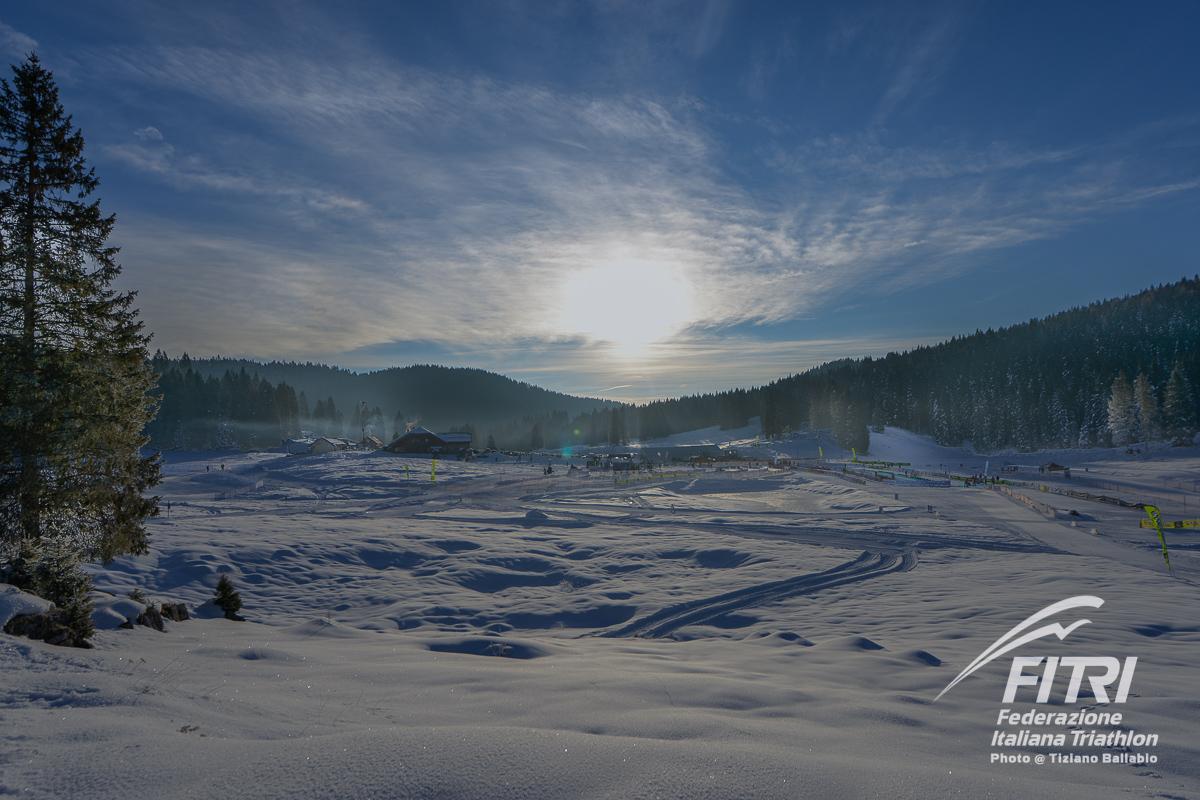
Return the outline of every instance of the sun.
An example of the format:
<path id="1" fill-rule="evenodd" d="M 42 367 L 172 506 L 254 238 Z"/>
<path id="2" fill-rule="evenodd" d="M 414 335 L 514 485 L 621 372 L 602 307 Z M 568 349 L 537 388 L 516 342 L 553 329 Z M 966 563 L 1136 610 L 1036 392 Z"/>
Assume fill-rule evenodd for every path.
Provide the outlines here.
<path id="1" fill-rule="evenodd" d="M 678 333 L 694 321 L 694 291 L 682 268 L 669 264 L 627 259 L 588 267 L 568 276 L 563 283 L 559 311 L 559 328 L 564 333 L 584 336 L 591 340 L 610 344 L 617 354 L 631 356 L 644 352 L 650 345 L 665 340 Z"/>

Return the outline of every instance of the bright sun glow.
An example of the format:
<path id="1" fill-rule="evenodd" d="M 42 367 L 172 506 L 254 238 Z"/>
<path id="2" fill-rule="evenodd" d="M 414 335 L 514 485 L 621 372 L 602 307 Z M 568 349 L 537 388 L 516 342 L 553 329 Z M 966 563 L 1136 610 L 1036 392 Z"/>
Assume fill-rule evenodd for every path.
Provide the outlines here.
<path id="1" fill-rule="evenodd" d="M 559 325 L 563 332 L 582 335 L 594 340 L 612 344 L 616 353 L 628 357 L 644 352 L 652 344 L 666 339 L 682 330 L 694 320 L 694 291 L 681 270 L 677 266 L 631 260 L 623 260 L 588 268 L 567 277 L 563 286 Z"/>

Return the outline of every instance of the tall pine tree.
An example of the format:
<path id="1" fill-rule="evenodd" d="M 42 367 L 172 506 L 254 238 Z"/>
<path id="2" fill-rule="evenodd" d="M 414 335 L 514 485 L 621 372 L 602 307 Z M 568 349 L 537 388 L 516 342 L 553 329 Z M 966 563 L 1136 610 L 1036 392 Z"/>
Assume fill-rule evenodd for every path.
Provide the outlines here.
<path id="1" fill-rule="evenodd" d="M 91 196 L 99 183 L 83 157 L 84 139 L 62 107 L 52 75 L 33 54 L 13 70 L 12 81 L 0 81 L 0 394 L 4 399 L 0 427 L 0 530 L 10 546 L 18 540 L 35 545 L 49 539 L 68 541 L 80 555 L 105 558 L 146 549 L 145 520 L 156 512 L 156 499 L 144 495 L 160 479 L 157 457 L 142 457 L 143 430 L 157 409 L 144 332 L 133 304 L 134 294 L 110 288 L 120 271 L 116 249 L 107 243 L 115 222 Z"/>
<path id="2" fill-rule="evenodd" d="M 1147 441 L 1151 441 L 1160 438 L 1162 434 L 1161 415 L 1154 389 L 1145 373 L 1139 372 L 1135 379 L 1133 390 L 1134 401 L 1136 406 L 1141 438 Z"/>
<path id="3" fill-rule="evenodd" d="M 1123 371 L 1113 381 L 1107 407 L 1107 425 L 1114 443 L 1119 446 L 1128 445 L 1138 440 L 1138 427 L 1137 410 L 1132 387 Z"/>
<path id="4" fill-rule="evenodd" d="M 1194 434 L 1196 421 L 1193 416 L 1193 406 L 1190 389 L 1181 363 L 1175 362 L 1165 390 L 1162 413 L 1165 432 L 1173 444 L 1184 445 L 1189 444 Z"/>

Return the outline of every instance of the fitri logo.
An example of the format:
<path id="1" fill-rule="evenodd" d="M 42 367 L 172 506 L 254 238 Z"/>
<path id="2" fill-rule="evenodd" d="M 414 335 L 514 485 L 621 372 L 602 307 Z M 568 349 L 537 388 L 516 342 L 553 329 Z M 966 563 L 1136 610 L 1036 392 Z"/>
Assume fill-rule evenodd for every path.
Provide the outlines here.
<path id="1" fill-rule="evenodd" d="M 1123 661 L 1113 657 L 1042 656 L 1013 656 L 1003 700 L 1004 705 L 1015 702 L 1017 694 L 1023 687 L 1036 688 L 1036 703 L 1050 703 L 1058 675 L 1066 677 L 1066 687 L 1062 702 L 1066 704 L 1076 703 L 1086 678 L 1096 703 L 1125 703 L 1129 693 L 1138 657 L 1126 657 Z M 1065 625 L 1057 621 L 1038 626 L 1052 617 L 1074 609 L 1102 607 L 1104 600 L 1096 596 L 1082 595 L 1056 602 L 1031 615 L 995 641 L 959 673 L 935 698 L 935 702 L 963 680 L 990 662 L 1028 643 L 1054 635 L 1061 641 L 1083 625 L 1090 624 L 1090 619 L 1078 619 Z"/>

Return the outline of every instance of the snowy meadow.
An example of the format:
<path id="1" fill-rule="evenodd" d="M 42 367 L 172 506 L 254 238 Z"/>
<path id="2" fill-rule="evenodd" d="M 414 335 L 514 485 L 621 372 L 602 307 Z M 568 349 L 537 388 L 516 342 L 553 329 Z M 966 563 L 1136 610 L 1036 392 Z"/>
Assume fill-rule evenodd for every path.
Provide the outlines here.
<path id="1" fill-rule="evenodd" d="M 161 493 L 172 509 L 151 523 L 152 551 L 94 568 L 98 627 L 94 650 L 70 650 L 7 636 L 0 639 L 5 747 L 0 758 L 0 790 L 19 797 L 492 797 L 1191 797 L 1200 790 L 1191 688 L 1200 641 L 1195 531 L 1169 531 L 1174 578 L 1166 574 L 1154 532 L 1137 527 L 1140 511 L 1041 493 L 1063 511 L 1053 519 L 988 487 L 915 487 L 770 464 L 789 444 L 740 442 L 755 460 L 627 476 L 576 468 L 559 459 L 461 462 L 420 458 L 349 452 L 315 456 L 196 454 L 168 457 Z M 1047 747 L 993 745 L 1008 659 L 986 666 L 935 703 L 938 692 L 992 640 L 1041 607 L 1075 595 L 1098 595 L 1106 603 L 1054 653 L 1139 657 L 1123 728 L 1158 734 L 1155 763 L 1017 764 L 994 762 L 992 752 L 1033 756 Z M 1013 456 L 1013 464 L 1071 457 L 1074 487 L 1094 483 L 1128 495 L 1152 495 L 1171 515 L 1197 500 L 1184 481 L 1200 460 L 1193 448 L 1138 455 L 1101 451 Z M 873 452 L 928 469 L 972 473 L 998 462 L 891 429 L 875 438 Z M 135 588 L 150 602 L 184 602 L 194 618 L 157 629 L 116 626 L 136 613 Z M 222 574 L 239 588 L 246 622 L 224 620 L 208 602 Z M 1114 744 L 1096 753 L 1139 750 Z"/>

